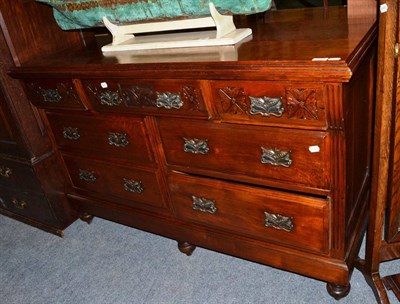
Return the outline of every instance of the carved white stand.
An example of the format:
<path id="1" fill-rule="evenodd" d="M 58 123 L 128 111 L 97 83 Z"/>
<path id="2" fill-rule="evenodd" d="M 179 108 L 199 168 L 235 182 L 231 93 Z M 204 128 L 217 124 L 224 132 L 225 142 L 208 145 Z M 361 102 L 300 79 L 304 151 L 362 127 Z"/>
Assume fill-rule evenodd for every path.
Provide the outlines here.
<path id="1" fill-rule="evenodd" d="M 111 44 L 102 47 L 103 52 L 156 49 L 209 46 L 232 45 L 253 34 L 250 28 L 236 29 L 233 20 L 233 16 L 220 15 L 211 1 L 209 5 L 211 16 L 199 18 L 158 22 L 136 24 L 119 26 L 112 23 L 105 17 L 103 19 L 104 24 L 113 36 L 113 40 Z M 133 34 L 148 33 L 153 33 L 178 30 L 183 30 L 201 28 L 207 28 L 216 26 L 216 30 L 206 31 L 193 31 L 174 33 L 155 34 L 140 36 L 136 36 Z"/>

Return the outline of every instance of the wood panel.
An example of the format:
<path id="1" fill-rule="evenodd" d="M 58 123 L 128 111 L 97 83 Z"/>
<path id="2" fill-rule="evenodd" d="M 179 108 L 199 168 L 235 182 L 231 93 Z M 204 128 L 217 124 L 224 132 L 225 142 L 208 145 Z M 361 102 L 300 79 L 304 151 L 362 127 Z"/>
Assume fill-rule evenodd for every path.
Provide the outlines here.
<path id="1" fill-rule="evenodd" d="M 15 64 L 19 65 L 40 56 L 53 53 L 62 49 L 66 49 L 76 45 L 82 45 L 82 35 L 78 32 L 72 32 L 62 31 L 55 22 L 51 7 L 41 4 L 39 4 L 33 0 L 4 0 L 0 2 L 0 23 Z M 30 20 L 30 22 L 25 21 Z"/>

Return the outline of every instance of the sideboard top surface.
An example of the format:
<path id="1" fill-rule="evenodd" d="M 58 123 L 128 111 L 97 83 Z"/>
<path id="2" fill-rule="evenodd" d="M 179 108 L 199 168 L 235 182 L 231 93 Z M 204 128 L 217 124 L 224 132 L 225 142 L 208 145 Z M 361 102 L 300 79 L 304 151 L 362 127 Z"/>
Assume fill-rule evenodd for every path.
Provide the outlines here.
<path id="1" fill-rule="evenodd" d="M 134 76 L 146 77 L 146 71 L 156 78 L 154 70 L 160 71 L 160 77 L 170 76 L 195 77 L 205 75 L 209 78 L 219 78 L 228 74 L 238 77 L 254 78 L 283 77 L 298 78 L 315 77 L 348 80 L 358 65 L 362 55 L 375 40 L 376 36 L 375 16 L 349 17 L 346 7 L 330 7 L 327 11 L 322 8 L 295 9 L 275 11 L 268 11 L 263 18 L 253 18 L 239 17 L 236 21 L 237 28 L 251 27 L 253 31 L 252 36 L 233 46 L 189 48 L 102 53 L 100 49 L 103 43 L 100 35 L 97 44 L 81 48 L 69 48 L 52 55 L 32 60 L 11 72 L 16 76 L 24 74 L 51 73 L 57 71 L 58 75 L 73 73 L 78 76 L 91 75 L 118 72 L 121 77 L 124 73 Z"/>

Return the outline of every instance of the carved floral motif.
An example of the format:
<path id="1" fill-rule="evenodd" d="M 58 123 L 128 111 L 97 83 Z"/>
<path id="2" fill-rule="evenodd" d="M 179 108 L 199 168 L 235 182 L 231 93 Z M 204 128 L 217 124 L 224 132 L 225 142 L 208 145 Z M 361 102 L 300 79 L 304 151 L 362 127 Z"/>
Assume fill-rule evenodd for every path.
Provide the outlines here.
<path id="1" fill-rule="evenodd" d="M 122 87 L 122 94 L 125 101 L 128 106 L 135 106 L 152 107 L 156 107 L 157 96 L 157 92 L 153 90 L 154 89 L 150 86 L 126 86 Z"/>
<path id="2" fill-rule="evenodd" d="M 297 88 L 291 89 L 291 88 L 286 90 L 286 97 L 288 118 L 294 118 L 307 120 L 308 119 L 315 120 L 319 119 L 318 111 L 317 94 L 315 89 L 309 89 Z"/>
<path id="3" fill-rule="evenodd" d="M 247 97 L 245 93 L 243 88 L 231 87 L 227 87 L 219 90 L 220 102 L 224 113 L 232 114 L 236 115 L 249 114 L 249 107 L 247 101 Z"/>

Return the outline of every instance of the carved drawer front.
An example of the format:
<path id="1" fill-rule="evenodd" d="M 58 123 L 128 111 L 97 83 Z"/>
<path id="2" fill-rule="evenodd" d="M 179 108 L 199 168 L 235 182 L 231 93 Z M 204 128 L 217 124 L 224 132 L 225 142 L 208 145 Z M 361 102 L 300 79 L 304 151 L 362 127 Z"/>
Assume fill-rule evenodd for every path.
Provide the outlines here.
<path id="1" fill-rule="evenodd" d="M 0 208 L 5 209 L 13 213 L 44 223 L 56 223 L 56 219 L 53 215 L 51 208 L 46 198 L 43 196 L 31 193 L 18 191 L 3 187 L 0 187 Z"/>
<path id="2" fill-rule="evenodd" d="M 164 204 L 159 184 L 159 173 L 151 169 L 146 170 L 129 167 L 118 166 L 108 162 L 100 162 L 87 159 L 64 155 L 64 159 L 69 172 L 70 177 L 74 187 L 84 190 L 89 191 L 89 195 L 103 199 L 107 198 L 121 204 L 136 207 L 150 206 L 153 207 L 163 207 Z"/>
<path id="3" fill-rule="evenodd" d="M 173 174 L 168 177 L 174 208 L 177 216 L 183 220 L 215 227 L 250 237 L 319 252 L 327 252 L 329 247 L 329 202 L 323 199 L 291 194 L 283 192 L 267 190 L 218 181 L 177 174 Z"/>
<path id="4" fill-rule="evenodd" d="M 25 83 L 26 92 L 29 99 L 34 105 L 40 108 L 46 108 L 51 109 L 55 108 L 64 109 L 78 109 L 85 110 L 86 108 L 82 102 L 71 79 L 47 79 L 45 80 L 26 80 Z"/>
<path id="5" fill-rule="evenodd" d="M 277 125 L 285 125 L 311 129 L 326 129 L 327 127 L 325 108 L 325 102 L 323 96 L 322 85 L 318 84 L 289 83 L 253 81 L 214 81 L 212 84 L 213 101 L 220 117 L 225 121 L 233 121 L 246 122 L 258 124 Z"/>
<path id="6" fill-rule="evenodd" d="M 204 104 L 202 92 L 198 81 L 184 80 L 161 80 L 157 81 L 147 80 L 122 80 L 84 80 L 83 85 L 87 94 L 93 105 L 97 110 L 130 112 L 141 113 L 149 113 L 155 115 L 176 115 L 180 116 L 185 115 L 207 117 L 208 115 Z"/>
<path id="7" fill-rule="evenodd" d="M 329 134 L 324 132 L 295 130 L 263 127 L 230 125 L 226 124 L 216 124 L 209 122 L 159 119 L 159 125 L 162 141 L 168 164 L 177 170 L 209 175 L 242 181 L 246 178 L 252 182 L 270 186 L 273 181 L 275 186 L 286 188 L 291 185 L 311 187 L 322 189 L 329 189 L 329 161 L 330 157 L 329 142 Z"/>
<path id="8" fill-rule="evenodd" d="M 9 188 L 18 189 L 21 191 L 41 191 L 41 188 L 34 171 L 31 165 L 8 160 L 4 159 L 0 159 L 0 185 Z"/>
<path id="9" fill-rule="evenodd" d="M 90 154 L 100 158 L 117 158 L 139 163 L 152 163 L 154 159 L 143 120 L 138 118 L 106 117 L 83 115 L 66 116 L 55 114 L 49 114 L 48 118 L 57 143 L 60 148 L 66 150 L 81 151 L 86 155 Z"/>

